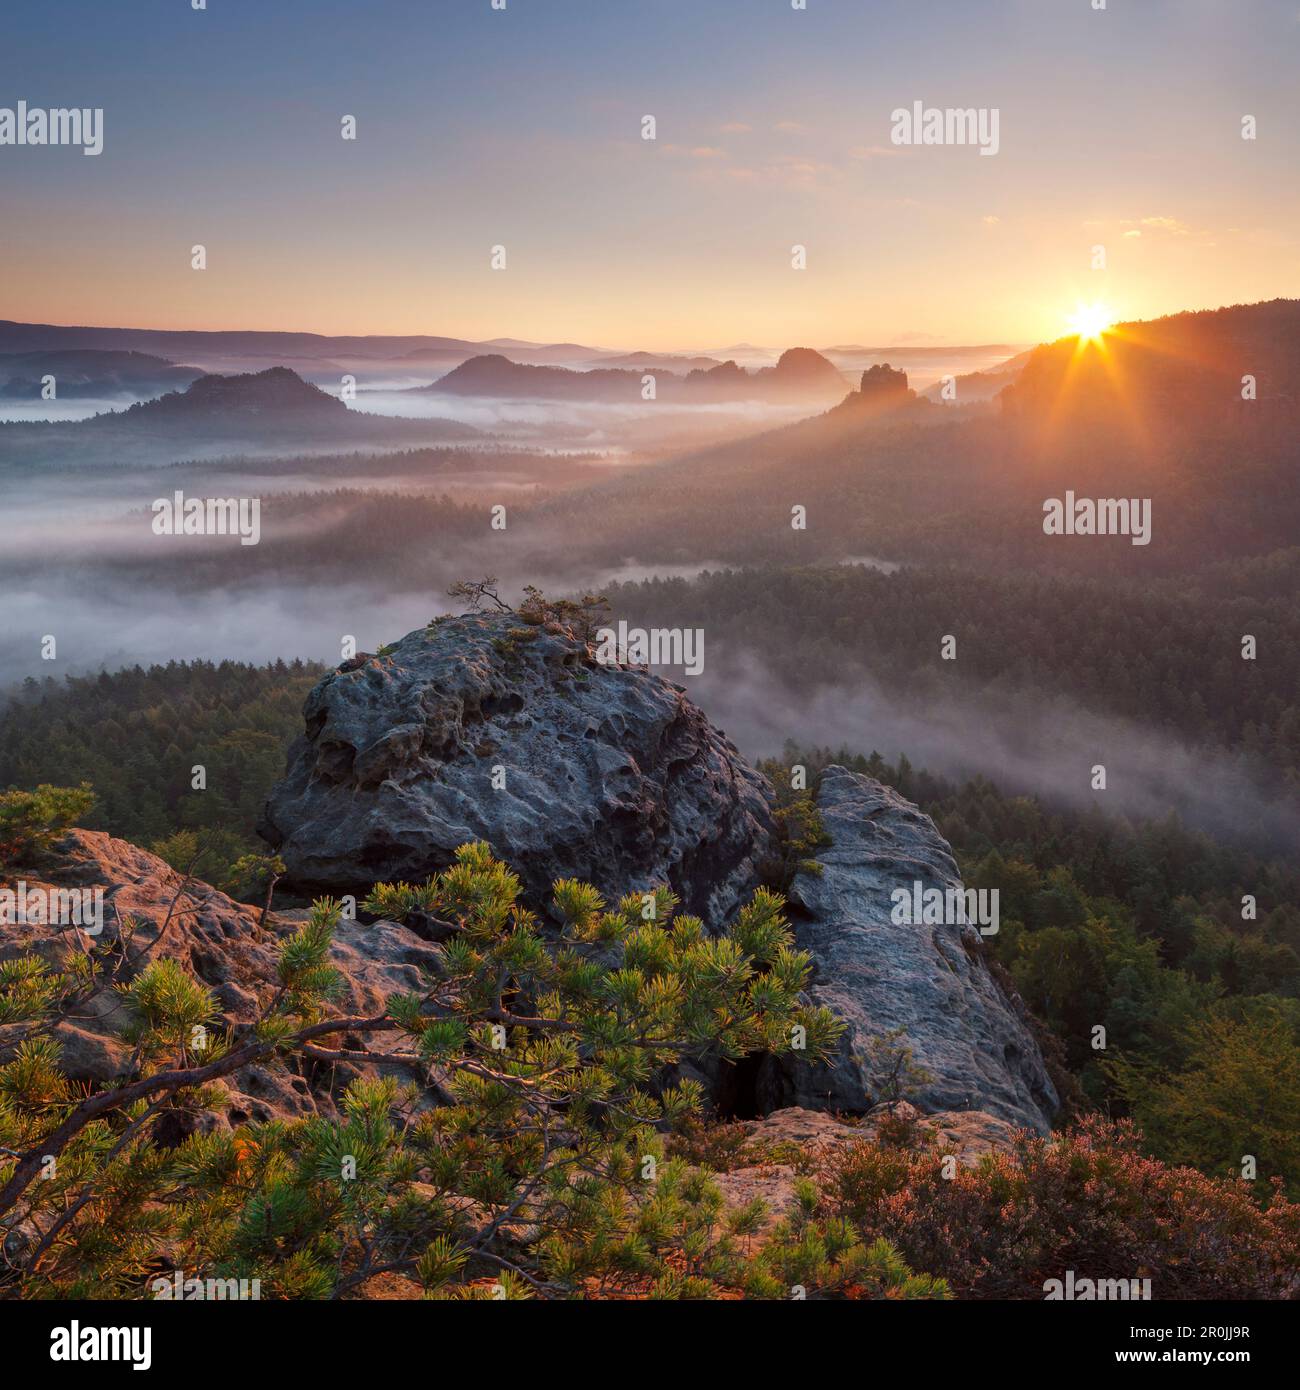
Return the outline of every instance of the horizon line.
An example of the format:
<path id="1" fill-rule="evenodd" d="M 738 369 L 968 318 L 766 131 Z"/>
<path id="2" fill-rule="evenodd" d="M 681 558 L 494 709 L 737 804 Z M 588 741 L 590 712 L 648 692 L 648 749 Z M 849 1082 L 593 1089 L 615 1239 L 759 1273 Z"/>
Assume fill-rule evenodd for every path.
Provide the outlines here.
<path id="1" fill-rule="evenodd" d="M 1 318 L 0 324 L 35 328 L 157 333 L 292 335 L 325 339 L 351 338 L 368 339 L 446 339 L 481 346 L 498 346 L 508 342 L 523 347 L 558 347 L 566 344 L 609 355 L 708 355 L 733 348 L 750 348 L 760 351 L 788 351 L 751 343 L 732 344 L 729 348 L 680 347 L 655 349 L 631 349 L 593 345 L 568 336 L 542 340 L 517 338 L 502 333 L 490 338 L 474 338 L 446 332 L 323 332 L 311 329 L 242 327 L 232 328 L 161 327 L 133 324 L 58 323 L 34 320 Z M 885 341 L 882 346 L 895 349 L 936 350 L 959 348 L 1011 348 L 1019 350 L 1055 341 L 1072 335 L 1066 332 L 1055 338 L 1031 338 L 1013 342 L 990 340 L 979 342 L 915 342 Z M 1140 318 L 1116 320 L 1117 325 L 1147 323 L 1184 314 L 1206 313 L 1279 302 L 1300 302 L 1300 297 L 1281 294 L 1269 298 L 1175 310 L 1149 319 Z M 811 350 L 822 352 L 875 349 L 874 343 L 841 343 Z M 807 347 L 806 342 L 792 345 Z"/>

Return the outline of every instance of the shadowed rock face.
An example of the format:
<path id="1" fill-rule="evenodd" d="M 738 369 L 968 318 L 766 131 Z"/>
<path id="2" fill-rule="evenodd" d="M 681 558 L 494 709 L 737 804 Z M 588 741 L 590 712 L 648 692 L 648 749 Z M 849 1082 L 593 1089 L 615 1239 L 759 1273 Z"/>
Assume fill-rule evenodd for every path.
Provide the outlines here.
<path id="1" fill-rule="evenodd" d="M 903 1028 L 902 1040 L 932 1079 L 911 1089 L 911 1097 L 924 1111 L 982 1111 L 1013 1124 L 1046 1132 L 1058 1101 L 1035 1042 L 1017 1010 L 988 970 L 980 932 L 970 924 L 894 924 L 891 893 L 920 881 L 924 888 L 960 889 L 962 885 L 949 848 L 930 819 L 890 789 L 861 774 L 831 766 L 823 775 L 816 801 L 833 844 L 816 852 L 823 873 L 799 872 L 790 896 L 804 911 L 795 918 L 797 944 L 815 959 L 815 982 L 809 993 L 851 1025 L 835 1065 L 813 1069 L 779 1063 L 779 1076 L 767 1079 L 766 1088 L 785 1103 L 819 1109 L 868 1110 L 880 1077 L 861 1060 L 870 1040 Z"/>
<path id="2" fill-rule="evenodd" d="M 581 642 L 556 626 L 524 626 L 515 614 L 451 618 L 408 635 L 385 655 L 361 658 L 318 682 L 304 706 L 306 733 L 290 749 L 287 772 L 268 800 L 259 831 L 285 859 L 288 884 L 304 892 L 361 893 L 378 880 L 420 879 L 447 865 L 460 843 L 482 839 L 545 901 L 555 878 L 577 876 L 616 896 L 667 881 L 683 899 L 683 907 L 717 928 L 750 895 L 775 844 L 769 788 L 677 686 L 642 670 L 599 665 Z"/>

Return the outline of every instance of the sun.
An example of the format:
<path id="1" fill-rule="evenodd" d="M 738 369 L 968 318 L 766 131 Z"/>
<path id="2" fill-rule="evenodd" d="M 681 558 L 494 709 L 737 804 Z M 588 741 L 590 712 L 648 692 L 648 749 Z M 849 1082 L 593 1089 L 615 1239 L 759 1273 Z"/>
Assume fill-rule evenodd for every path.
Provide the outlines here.
<path id="1" fill-rule="evenodd" d="M 1113 317 L 1108 307 L 1100 303 L 1085 304 L 1080 302 L 1070 320 L 1071 331 L 1077 335 L 1082 342 L 1100 342 L 1105 332 L 1111 327 Z"/>

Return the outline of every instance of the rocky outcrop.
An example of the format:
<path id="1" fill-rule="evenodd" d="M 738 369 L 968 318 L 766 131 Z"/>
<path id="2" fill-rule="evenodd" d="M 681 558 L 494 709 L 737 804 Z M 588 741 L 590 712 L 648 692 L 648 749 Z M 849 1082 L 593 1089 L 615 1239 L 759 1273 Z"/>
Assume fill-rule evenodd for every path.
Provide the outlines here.
<path id="1" fill-rule="evenodd" d="M 265 832 L 286 859 L 291 883 L 309 891 L 357 895 L 380 879 L 421 879 L 446 864 L 459 844 L 481 838 L 520 875 L 532 902 L 544 902 L 554 878 L 579 876 L 613 896 L 667 881 L 714 930 L 725 924 L 779 856 L 767 785 L 676 686 L 639 668 L 601 665 L 568 629 L 504 614 L 450 619 L 411 634 L 382 655 L 360 657 L 320 681 L 305 703 L 306 728 L 266 809 Z M 699 1072 L 724 1116 L 843 1112 L 868 1117 L 894 1095 L 890 1061 L 908 1048 L 900 1089 L 958 1146 L 998 1146 L 1012 1125 L 1046 1132 L 1057 1099 L 1021 1009 L 990 973 L 980 932 L 962 920 L 893 921 L 896 890 L 961 890 L 956 864 L 932 822 L 912 805 L 868 777 L 833 766 L 822 775 L 816 802 L 830 842 L 795 875 L 788 897 L 797 943 L 814 962 L 808 994 L 849 1024 L 837 1057 L 815 1068 L 788 1057 L 754 1057 Z M 123 981 L 155 956 L 171 956 L 213 991 L 225 1026 L 237 1031 L 254 1021 L 274 988 L 276 944 L 302 914 L 261 914 L 202 883 L 187 882 L 152 854 L 98 832 L 72 831 L 61 839 L 42 870 L 57 887 L 103 887 L 107 939 L 121 938 Z M 333 1004 L 344 1015 L 374 1015 L 388 996 L 417 990 L 435 950 L 416 930 L 387 922 L 342 921 L 332 951 L 345 988 Z M 226 1081 L 233 1122 L 329 1110 L 339 1075 L 318 1087 L 309 1065 L 300 1076 L 249 1066 Z M 58 1028 L 73 1079 L 108 1083 L 130 1065 L 110 992 Z M 72 950 L 74 934 L 12 924 L 0 934 L 0 960 L 26 949 Z"/>
<path id="2" fill-rule="evenodd" d="M 155 855 L 99 831 L 68 831 L 44 858 L 40 872 L 26 869 L 22 878 L 29 890 L 49 887 L 103 889 L 103 916 L 98 943 L 113 945 L 117 983 L 128 983 L 154 959 L 173 959 L 215 995 L 218 1026 L 240 1033 L 253 1023 L 277 989 L 276 956 L 279 940 L 296 929 L 305 912 L 262 914 L 198 880 L 186 880 Z M 384 920 L 369 925 L 343 919 L 334 930 L 331 964 L 339 971 L 340 989 L 330 1002 L 339 1017 L 374 1016 L 391 995 L 420 989 L 423 969 L 433 966 L 435 949 L 406 927 Z M 226 1105 L 188 1118 L 203 1127 L 332 1112 L 336 1093 L 358 1069 L 347 1062 L 288 1072 L 250 1064 L 217 1083 L 227 1094 Z M 100 990 L 53 1030 L 65 1072 L 74 1081 L 110 1082 L 130 1069 L 131 1049 L 121 1041 L 121 1004 L 112 990 Z M 78 931 L 10 921 L 0 929 L 0 962 L 33 951 L 54 959 L 83 950 Z M 185 1117 L 174 1115 L 166 1121 L 172 1127 Z"/>
<path id="3" fill-rule="evenodd" d="M 873 365 L 862 373 L 859 389 L 851 392 L 828 414 L 834 417 L 855 419 L 878 415 L 887 415 L 898 410 L 914 407 L 918 401 L 917 393 L 909 387 L 906 372 L 890 367 L 888 363 Z M 929 402 L 922 400 L 919 405 L 924 409 L 929 407 Z"/>
<path id="4" fill-rule="evenodd" d="M 792 1107 L 777 1110 L 759 1120 L 745 1122 L 746 1144 L 760 1153 L 788 1146 L 806 1156 L 839 1146 L 882 1141 L 887 1123 L 912 1129 L 912 1147 L 936 1147 L 939 1151 L 954 1153 L 965 1166 L 974 1166 L 982 1155 L 992 1152 L 1012 1153 L 1018 1129 L 1011 1124 L 979 1111 L 922 1113 L 906 1100 L 880 1104 L 852 1124 L 824 1112 Z"/>
<path id="5" fill-rule="evenodd" d="M 906 371 L 891 368 L 888 363 L 873 365 L 862 373 L 858 394 L 864 402 L 888 404 L 902 404 L 914 398 L 915 394 L 909 387 Z"/>
<path id="6" fill-rule="evenodd" d="M 555 878 L 579 877 L 612 897 L 667 881 L 714 930 L 726 923 L 777 854 L 768 787 L 678 687 L 642 669 L 599 664 L 585 643 L 555 623 L 525 624 L 516 613 L 446 619 L 409 635 L 382 655 L 360 657 L 321 680 L 305 704 L 306 732 L 290 750 L 287 774 L 268 802 L 261 831 L 286 861 L 288 883 L 302 891 L 361 895 L 377 880 L 420 880 L 447 864 L 460 843 L 482 839 L 521 876 L 533 900 L 545 902 Z M 983 1112 L 999 1121 L 1045 1132 L 1058 1101 L 1021 1010 L 991 975 L 978 929 L 962 921 L 896 924 L 890 919 L 895 889 L 962 890 L 949 848 L 926 815 L 872 779 L 832 766 L 822 777 L 817 803 L 832 843 L 795 876 L 790 895 L 797 940 L 816 965 L 810 995 L 850 1025 L 835 1061 L 815 1068 L 789 1059 L 750 1059 L 707 1076 L 722 1113 L 759 1115 L 789 1105 L 862 1114 L 898 1092 L 888 1077 L 892 1057 L 910 1048 L 901 1091 L 927 1111 Z"/>
<path id="7" fill-rule="evenodd" d="M 816 802 L 832 844 L 817 851 L 819 869 L 801 869 L 792 887 L 798 945 L 812 955 L 816 972 L 810 995 L 849 1024 L 835 1064 L 816 1068 L 781 1062 L 761 1082 L 769 1100 L 812 1108 L 864 1112 L 879 1098 L 893 1050 L 910 1047 L 914 1064 L 929 1075 L 905 1088 L 924 1111 L 982 1111 L 1009 1123 L 1046 1133 L 1058 1102 L 1038 1047 L 1018 1009 L 989 972 L 981 933 L 970 922 L 893 922 L 894 890 L 960 890 L 962 885 L 949 848 L 930 819 L 890 789 L 863 775 L 832 766 L 822 776 Z M 872 1056 L 873 1040 L 884 1055 Z"/>
<path id="8" fill-rule="evenodd" d="M 690 910 L 716 928 L 750 895 L 775 844 L 769 788 L 680 688 L 642 669 L 598 664 L 583 642 L 557 624 L 527 625 L 515 614 L 449 618 L 409 634 L 383 655 L 361 658 L 319 681 L 305 703 L 306 732 L 291 747 L 286 775 L 271 793 L 259 830 L 286 862 L 288 886 L 307 892 L 362 893 L 378 880 L 420 880 L 449 863 L 455 849 L 466 841 L 483 840 L 523 878 L 527 890 L 545 901 L 555 878 L 578 876 L 614 896 L 668 882 Z"/>

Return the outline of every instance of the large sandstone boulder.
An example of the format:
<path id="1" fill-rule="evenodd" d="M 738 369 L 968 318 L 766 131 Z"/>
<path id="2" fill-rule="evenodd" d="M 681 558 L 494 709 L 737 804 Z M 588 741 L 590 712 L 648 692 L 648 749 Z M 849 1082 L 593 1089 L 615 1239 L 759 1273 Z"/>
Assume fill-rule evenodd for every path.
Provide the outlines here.
<path id="1" fill-rule="evenodd" d="M 760 864 L 775 846 L 769 787 L 676 685 L 641 669 L 600 665 L 582 642 L 557 626 L 526 626 L 513 614 L 444 619 L 408 635 L 382 655 L 360 658 L 321 679 L 305 703 L 306 732 L 290 749 L 286 775 L 270 795 L 259 830 L 287 863 L 287 886 L 305 892 L 362 893 L 378 880 L 420 880 L 448 864 L 456 846 L 483 839 L 522 877 L 528 891 L 545 899 L 555 878 L 577 876 L 616 896 L 668 881 L 690 911 L 719 927 L 758 884 Z"/>
<path id="2" fill-rule="evenodd" d="M 770 810 L 772 790 L 678 687 L 640 668 L 600 665 L 580 640 L 558 625 L 526 625 L 515 613 L 446 619 L 410 634 L 385 653 L 353 660 L 318 683 L 305 704 L 306 733 L 291 748 L 286 776 L 270 794 L 261 830 L 286 860 L 289 884 L 302 891 L 361 894 L 379 879 L 419 880 L 447 864 L 459 844 L 481 838 L 522 877 L 533 901 L 545 901 L 554 879 L 577 876 L 612 896 L 666 881 L 716 930 L 749 895 L 779 850 Z M 956 864 L 932 822 L 908 802 L 869 778 L 833 766 L 823 776 L 817 802 L 833 843 L 795 877 L 790 896 L 797 941 L 815 961 L 810 995 L 849 1023 L 841 1051 L 830 1065 L 811 1067 L 789 1058 L 750 1059 L 702 1074 L 722 1114 L 757 1115 L 790 1105 L 863 1114 L 892 1095 L 872 1043 L 908 1048 L 927 1076 L 902 1092 L 927 1112 L 983 1112 L 999 1121 L 1045 1132 L 1058 1102 L 1019 1004 L 1007 996 L 987 968 L 983 938 L 970 924 L 894 925 L 891 894 L 913 886 L 961 889 Z"/>
<path id="3" fill-rule="evenodd" d="M 1010 1123 L 1046 1133 L 1058 1101 L 1037 1046 L 1016 1003 L 1009 999 L 988 969 L 983 938 L 971 923 L 894 924 L 892 892 L 917 884 L 946 891 L 963 887 L 949 848 L 930 819 L 896 793 L 864 775 L 831 766 L 822 777 L 816 801 L 832 845 L 816 851 L 821 870 L 800 870 L 792 884 L 797 944 L 813 956 L 816 974 L 810 995 L 850 1024 L 839 1055 L 832 1066 L 814 1068 L 781 1062 L 763 1084 L 769 1102 L 862 1113 L 880 1098 L 880 1066 L 869 1059 L 871 1043 L 901 1029 L 897 1044 L 911 1048 L 915 1063 L 930 1075 L 907 1092 L 923 1111 L 981 1111 Z"/>

